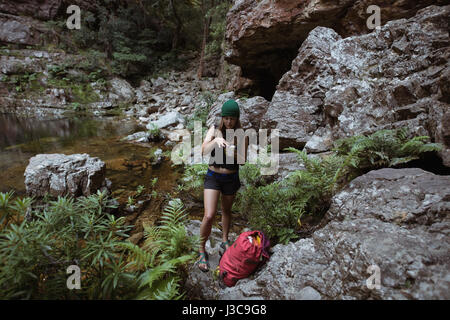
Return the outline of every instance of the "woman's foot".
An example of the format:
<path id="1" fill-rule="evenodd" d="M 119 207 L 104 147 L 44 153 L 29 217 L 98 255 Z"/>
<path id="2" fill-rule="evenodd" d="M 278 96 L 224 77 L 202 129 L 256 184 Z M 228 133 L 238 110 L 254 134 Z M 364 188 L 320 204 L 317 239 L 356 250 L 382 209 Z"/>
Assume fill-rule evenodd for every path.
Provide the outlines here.
<path id="1" fill-rule="evenodd" d="M 198 268 L 203 272 L 207 272 L 209 271 L 209 267 L 208 256 L 206 252 L 206 251 L 204 252 L 199 252 L 199 256 L 200 256 L 199 260 L 197 262 Z"/>

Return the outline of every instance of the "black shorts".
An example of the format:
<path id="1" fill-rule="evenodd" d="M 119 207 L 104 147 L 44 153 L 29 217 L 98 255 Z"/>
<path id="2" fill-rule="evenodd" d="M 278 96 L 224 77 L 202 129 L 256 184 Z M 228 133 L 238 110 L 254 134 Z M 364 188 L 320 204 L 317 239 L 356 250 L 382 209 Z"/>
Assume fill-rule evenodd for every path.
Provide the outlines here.
<path id="1" fill-rule="evenodd" d="M 239 173 L 238 171 L 234 173 L 228 174 L 224 174 L 215 172 L 209 169 L 208 170 L 205 177 L 204 184 L 204 189 L 210 189 L 219 190 L 225 195 L 234 195 L 241 186 L 241 183 L 239 177 Z"/>

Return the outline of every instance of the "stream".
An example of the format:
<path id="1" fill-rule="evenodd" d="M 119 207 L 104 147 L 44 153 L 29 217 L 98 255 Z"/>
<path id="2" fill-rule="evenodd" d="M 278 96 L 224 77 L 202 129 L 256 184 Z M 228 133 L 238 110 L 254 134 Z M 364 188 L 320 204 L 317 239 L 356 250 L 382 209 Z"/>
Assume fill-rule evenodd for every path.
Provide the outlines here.
<path id="1" fill-rule="evenodd" d="M 0 192 L 15 191 L 15 195 L 25 196 L 24 173 L 30 158 L 37 154 L 44 153 L 60 153 L 65 154 L 86 153 L 93 157 L 97 157 L 106 163 L 106 177 L 112 181 L 112 191 L 123 190 L 136 190 L 138 185 L 149 186 L 152 178 L 158 177 L 158 181 L 155 187 L 159 191 L 170 191 L 175 185 L 179 174 L 172 169 L 169 161 L 164 161 L 159 167 L 155 168 L 148 164 L 150 148 L 120 140 L 124 137 L 141 129 L 137 124 L 129 120 L 112 118 L 74 117 L 51 120 L 37 120 L 30 118 L 21 118 L 11 114 L 0 114 Z"/>

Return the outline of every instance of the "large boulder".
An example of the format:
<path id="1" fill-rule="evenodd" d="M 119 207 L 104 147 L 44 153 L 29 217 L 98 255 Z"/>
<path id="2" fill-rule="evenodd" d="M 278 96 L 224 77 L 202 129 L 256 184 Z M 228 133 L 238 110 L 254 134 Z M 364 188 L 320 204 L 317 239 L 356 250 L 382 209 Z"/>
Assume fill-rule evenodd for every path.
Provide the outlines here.
<path id="1" fill-rule="evenodd" d="M 437 175 L 415 168 L 410 169 L 383 169 L 370 172 L 353 180 L 346 188 L 333 197 L 331 206 L 325 217 L 328 222 L 323 228 L 315 231 L 311 238 L 306 238 L 287 245 L 276 245 L 272 250 L 274 252 L 266 266 L 251 279 L 240 280 L 235 287 L 224 289 L 215 294 L 207 294 L 206 298 L 233 299 L 450 299 L 450 262 L 449 258 L 450 242 L 450 177 Z M 378 271 L 380 283 L 373 281 Z"/>
<path id="2" fill-rule="evenodd" d="M 441 154 L 445 165 L 450 166 L 447 119 L 449 111 L 448 93 L 450 69 L 449 59 L 450 53 L 450 40 L 448 31 L 450 12 L 450 6 L 431 6 L 419 11 L 416 16 L 408 20 L 403 19 L 389 22 L 378 31 L 361 36 L 348 37 L 344 39 L 332 29 L 321 27 L 314 29 L 302 44 L 289 72 L 282 77 L 268 109 L 261 121 L 261 128 L 276 128 L 280 130 L 280 149 L 289 146 L 300 148 L 306 147 L 309 152 L 322 152 L 330 149 L 334 140 L 358 134 L 367 134 L 378 130 L 406 127 L 416 134 L 430 136 L 434 141 L 444 143 L 445 149 Z"/>
<path id="3" fill-rule="evenodd" d="M 217 126 L 220 124 L 221 116 L 221 111 L 223 103 L 230 99 L 234 99 L 238 104 L 240 108 L 240 121 L 243 129 L 248 129 L 252 128 L 258 131 L 260 126 L 261 119 L 267 110 L 269 106 L 269 102 L 262 97 L 258 96 L 246 99 L 247 98 L 237 98 L 234 92 L 228 92 L 218 96 L 218 97 L 210 109 L 206 123 L 208 127 L 214 124 Z"/>
<path id="4" fill-rule="evenodd" d="M 119 78 L 115 77 L 109 81 L 110 91 L 108 97 L 109 100 L 116 104 L 123 103 L 129 103 L 133 102 L 136 98 L 134 89 L 129 83 L 129 82 L 124 79 Z"/>
<path id="5" fill-rule="evenodd" d="M 77 0 L 2 0 L 0 3 L 0 12 L 4 12 L 12 15 L 21 16 L 28 16 L 45 21 L 54 19 L 59 14 L 66 15 L 66 8 L 72 5 L 77 5 L 85 12 L 86 10 L 95 11 L 97 7 L 97 1 Z"/>
<path id="6" fill-rule="evenodd" d="M 52 196 L 89 196 L 109 183 L 105 179 L 106 164 L 97 157 L 91 157 L 87 154 L 74 154 L 70 155 L 58 154 L 38 154 L 30 159 L 24 174 L 26 191 L 28 196 L 42 197 L 47 193 Z"/>
<path id="7" fill-rule="evenodd" d="M 15 1 L 7 0 L 2 0 L 0 4 L 0 12 L 5 12 L 13 15 L 22 16 L 31 16 L 38 19 L 45 20 L 50 20 L 54 18 L 58 12 L 62 3 L 62 0 L 13 0 Z"/>
<path id="8" fill-rule="evenodd" d="M 422 1 L 406 0 L 400 1 L 370 0 L 346 0 L 342 1 L 324 0 L 284 0 L 280 1 L 266 0 L 259 1 L 249 0 L 235 1 L 227 16 L 227 23 L 226 36 L 227 48 L 225 57 L 227 61 L 242 68 L 242 76 L 250 78 L 263 86 L 273 83 L 274 87 L 282 75 L 290 68 L 290 64 L 302 42 L 306 39 L 310 31 L 319 26 L 332 28 L 344 37 L 363 34 L 372 31 L 367 28 L 366 22 L 371 14 L 366 12 L 367 8 L 371 5 L 378 5 L 381 10 L 381 24 L 392 20 L 412 17 L 418 10 L 433 4 L 448 4 L 448 0 L 426 0 Z"/>
<path id="9" fill-rule="evenodd" d="M 31 18 L 27 17 L 16 16 L 8 14 L 0 13 L 0 42 L 25 45 L 36 45 L 41 43 L 41 38 L 44 34 L 42 25 Z"/>
<path id="10" fill-rule="evenodd" d="M 168 112 L 160 116 L 159 120 L 152 121 L 145 127 L 150 130 L 154 128 L 159 128 L 157 129 L 165 128 L 173 126 L 177 126 L 179 128 L 177 129 L 182 129 L 186 121 L 183 115 L 176 111 L 171 111 L 173 112 Z"/>

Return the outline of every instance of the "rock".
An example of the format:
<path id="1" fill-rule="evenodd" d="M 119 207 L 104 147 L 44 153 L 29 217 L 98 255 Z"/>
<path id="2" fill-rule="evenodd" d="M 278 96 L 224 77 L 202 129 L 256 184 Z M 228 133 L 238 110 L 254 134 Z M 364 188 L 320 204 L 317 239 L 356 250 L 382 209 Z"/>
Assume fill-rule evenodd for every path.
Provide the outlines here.
<path id="1" fill-rule="evenodd" d="M 52 20 L 62 11 L 65 13 L 66 8 L 71 5 L 76 5 L 80 7 L 82 11 L 95 11 L 97 5 L 96 1 L 78 0 L 2 0 L 0 4 L 0 12 L 4 12 L 18 16 L 28 16 L 45 21 Z"/>
<path id="2" fill-rule="evenodd" d="M 275 174 L 273 178 L 279 181 L 285 178 L 290 172 L 295 172 L 293 171 L 304 169 L 304 166 L 299 162 L 298 157 L 296 153 L 280 153 L 279 156 L 279 168 L 277 174 Z"/>
<path id="3" fill-rule="evenodd" d="M 138 232 L 134 234 L 127 239 L 127 240 L 136 245 L 144 238 L 144 232 Z"/>
<path id="4" fill-rule="evenodd" d="M 26 191 L 28 196 L 43 197 L 47 192 L 52 196 L 88 196 L 94 193 L 104 185 L 106 167 L 104 162 L 96 157 L 91 157 L 87 154 L 74 154 L 70 155 L 58 154 L 39 154 L 31 158 L 24 174 Z"/>
<path id="5" fill-rule="evenodd" d="M 155 150 L 151 158 L 151 165 L 153 166 L 157 166 L 161 164 L 163 162 L 164 158 L 162 149 L 158 148 L 159 149 Z"/>
<path id="6" fill-rule="evenodd" d="M 31 16 L 38 19 L 45 20 L 49 20 L 53 19 L 56 15 L 62 3 L 61 0 L 19 0 L 3 0 L 0 4 L 0 12 L 5 12 L 13 15 L 22 16 Z"/>
<path id="7" fill-rule="evenodd" d="M 212 227 L 211 234 L 206 244 L 206 250 L 209 256 L 210 271 L 206 273 L 202 272 L 195 264 L 190 267 L 188 271 L 188 276 L 186 280 L 184 288 L 188 297 L 199 299 L 215 299 L 220 288 L 218 281 L 214 279 L 213 272 L 219 264 L 220 255 L 219 254 L 220 244 L 222 240 L 222 233 L 218 228 Z M 198 236 L 200 231 L 201 221 L 191 219 L 185 228 L 188 236 Z M 234 241 L 237 237 L 237 235 L 233 233 L 229 233 L 229 241 Z"/>
<path id="8" fill-rule="evenodd" d="M 421 1 L 407 0 L 392 2 L 381 0 L 348 0 L 340 1 L 318 0 L 301 0 L 281 1 L 265 0 L 259 1 L 243 0 L 236 1 L 227 14 L 227 23 L 225 37 L 226 41 L 225 58 L 228 62 L 241 67 L 243 76 L 251 79 L 258 83 L 262 91 L 267 91 L 268 86 L 275 87 L 278 80 L 289 69 L 298 49 L 307 37 L 310 31 L 319 26 L 331 28 L 335 30 L 344 37 L 364 34 L 372 31 L 367 29 L 366 22 L 370 15 L 365 10 L 371 5 L 378 5 L 381 10 L 381 21 L 383 25 L 392 20 L 413 17 L 418 10 L 433 4 L 443 5 L 448 4 L 448 0 L 429 0 Z"/>
<path id="9" fill-rule="evenodd" d="M 118 103 L 131 102 L 135 99 L 135 93 L 133 88 L 126 80 L 119 78 L 114 78 L 109 81 L 109 83 L 111 90 L 110 99 Z"/>
<path id="10" fill-rule="evenodd" d="M 280 149 L 289 146 L 300 148 L 306 147 L 311 152 L 322 152 L 330 149 L 332 142 L 337 139 L 360 134 L 369 134 L 381 129 L 409 128 L 412 133 L 427 135 L 434 141 L 444 143 L 444 150 L 441 155 L 445 163 L 449 163 L 449 142 L 446 138 L 445 114 L 449 108 L 444 88 L 448 87 L 450 70 L 450 66 L 446 57 L 450 57 L 450 41 L 448 37 L 448 24 L 450 13 L 450 6 L 431 6 L 419 11 L 416 16 L 408 20 L 390 21 L 379 30 L 366 35 L 350 37 L 343 39 L 332 29 L 321 27 L 314 29 L 302 44 L 289 72 L 282 77 L 271 102 L 261 121 L 261 128 L 276 128 L 280 130 Z M 402 54 L 397 51 L 399 47 L 408 48 L 408 53 Z"/>
<path id="11" fill-rule="evenodd" d="M 186 129 L 179 129 L 171 130 L 161 129 L 161 133 L 163 133 L 167 138 L 169 140 L 173 142 L 177 142 L 179 141 L 181 142 L 184 136 L 190 136 L 190 131 Z"/>
<path id="12" fill-rule="evenodd" d="M 252 128 L 257 131 L 259 130 L 261 118 L 262 118 L 269 106 L 269 102 L 262 97 L 258 96 L 247 99 L 236 99 L 234 92 L 229 92 L 219 95 L 218 97 L 211 107 L 206 123 L 208 127 L 214 124 L 217 126 L 220 124 L 221 116 L 221 110 L 223 103 L 230 99 L 235 99 L 238 104 L 240 108 L 240 120 L 243 130 Z"/>
<path id="13" fill-rule="evenodd" d="M 191 104 L 192 102 L 192 97 L 190 96 L 184 96 L 184 97 L 181 103 L 181 106 L 187 106 Z"/>
<path id="14" fill-rule="evenodd" d="M 8 43 L 17 44 L 32 45 L 36 45 L 40 43 L 40 36 L 43 35 L 41 31 L 37 26 L 35 21 L 28 17 L 23 17 L 0 13 L 0 41 Z"/>
<path id="15" fill-rule="evenodd" d="M 137 132 L 133 134 L 127 136 L 123 138 L 123 140 L 128 141 L 142 142 L 144 143 L 149 142 L 150 133 L 145 131 L 140 131 L 142 132 Z"/>
<path id="16" fill-rule="evenodd" d="M 164 128 L 171 126 L 185 123 L 185 119 L 184 118 L 179 112 L 175 111 L 171 112 L 169 112 L 161 116 L 158 120 L 150 122 L 147 126 L 147 129 L 151 129 L 155 127 L 159 129 Z"/>
<path id="17" fill-rule="evenodd" d="M 273 254 L 264 268 L 251 279 L 240 280 L 235 287 L 219 291 L 217 298 L 222 299 L 374 299 L 449 299 L 450 263 L 448 257 L 450 246 L 450 177 L 436 175 L 413 167 L 412 169 L 383 169 L 370 172 L 353 180 L 347 187 L 333 197 L 331 206 L 325 218 L 328 223 L 308 238 L 286 245 L 279 244 L 272 248 Z M 380 287 L 369 287 L 374 271 L 378 268 L 380 275 Z"/>

